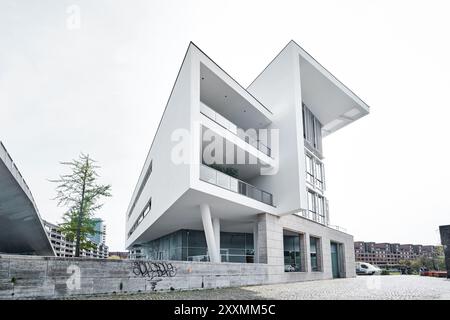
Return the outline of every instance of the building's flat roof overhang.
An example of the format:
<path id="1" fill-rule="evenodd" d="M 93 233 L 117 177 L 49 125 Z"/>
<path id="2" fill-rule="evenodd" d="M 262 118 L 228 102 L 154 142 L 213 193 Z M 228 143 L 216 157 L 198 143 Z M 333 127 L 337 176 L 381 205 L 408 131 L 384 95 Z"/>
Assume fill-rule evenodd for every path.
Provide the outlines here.
<path id="1" fill-rule="evenodd" d="M 301 76 L 302 98 L 303 101 L 323 125 L 323 137 L 347 125 L 369 113 L 369 106 L 325 68 L 301 47 L 292 40 L 292 45 L 294 45 L 298 51 L 300 56 L 300 70 Z"/>
<path id="2" fill-rule="evenodd" d="M 293 55 L 283 55 L 288 49 L 292 53 L 298 55 L 298 62 L 290 60 L 289 62 L 295 70 L 300 69 L 301 95 L 302 100 L 323 125 L 323 130 L 322 135 L 326 136 L 362 117 L 369 113 L 369 106 L 352 91 L 340 81 L 292 39 L 283 49 L 250 85 L 250 88 L 263 75 L 271 64 L 281 59 L 291 59 Z"/>

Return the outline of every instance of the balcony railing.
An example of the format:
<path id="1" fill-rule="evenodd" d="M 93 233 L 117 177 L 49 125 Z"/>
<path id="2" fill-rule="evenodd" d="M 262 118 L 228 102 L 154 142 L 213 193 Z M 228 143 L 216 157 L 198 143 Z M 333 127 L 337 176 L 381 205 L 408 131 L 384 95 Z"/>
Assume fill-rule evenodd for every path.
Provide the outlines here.
<path id="1" fill-rule="evenodd" d="M 271 157 L 271 149 L 259 140 L 250 136 L 243 134 L 243 130 L 238 130 L 238 127 L 233 123 L 203 103 L 200 103 L 200 112 L 204 115 L 218 124 L 244 141 L 248 143 L 254 147 L 268 156 Z"/>
<path id="2" fill-rule="evenodd" d="M 325 225 L 327 225 L 327 214 L 326 212 L 322 213 L 319 213 L 313 212 L 309 210 L 302 210 L 301 213 L 302 216 L 309 220 L 311 220 L 319 223 Z"/>
<path id="3" fill-rule="evenodd" d="M 221 262 L 228 262 L 249 263 L 253 263 L 255 254 L 253 249 L 237 248 L 221 248 L 220 250 Z M 194 247 L 190 246 L 186 247 L 187 261 L 200 261 L 204 262 L 206 261 L 210 261 L 210 257 L 208 253 L 208 249 L 204 247 Z M 199 253 L 201 252 L 205 252 L 204 254 L 200 254 L 192 255 L 188 254 L 191 252 Z"/>
<path id="4" fill-rule="evenodd" d="M 300 213 L 302 216 L 309 220 L 315 221 L 328 227 L 342 232 L 347 233 L 347 229 L 337 225 L 333 225 L 329 223 L 329 213 L 328 200 L 326 200 L 326 203 L 324 207 L 324 211 L 322 214 L 309 211 L 310 210 L 302 210 Z"/>
<path id="5" fill-rule="evenodd" d="M 32 202 L 35 206 L 35 202 L 32 194 L 31 191 L 12 158 L 1 141 L 0 142 L 0 161 L 3 161 L 4 165 L 8 168 L 11 174 L 16 180 L 22 189 Z"/>
<path id="6" fill-rule="evenodd" d="M 338 225 L 334 225 L 328 224 L 327 226 L 338 231 L 340 231 L 346 233 L 347 233 L 347 229 L 339 226 Z"/>
<path id="7" fill-rule="evenodd" d="M 224 173 L 212 168 L 202 164 L 200 167 L 200 178 L 201 180 L 218 186 L 231 191 L 241 194 L 269 205 L 273 206 L 273 196 L 269 193 L 247 183 L 243 181 L 232 177 Z"/>

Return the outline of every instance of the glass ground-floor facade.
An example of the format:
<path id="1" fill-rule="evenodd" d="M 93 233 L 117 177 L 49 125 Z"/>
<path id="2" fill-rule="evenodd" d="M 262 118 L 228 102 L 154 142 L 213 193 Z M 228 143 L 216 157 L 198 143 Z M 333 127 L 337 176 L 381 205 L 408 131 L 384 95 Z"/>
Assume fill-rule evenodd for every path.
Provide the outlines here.
<path id="1" fill-rule="evenodd" d="M 138 247 L 142 257 L 147 259 L 158 260 L 198 261 L 209 261 L 208 251 L 204 231 L 200 230 L 186 230 L 182 229 L 146 243 L 142 244 Z M 223 262 L 254 263 L 254 250 L 253 233 L 220 232 L 220 238 L 221 258 Z"/>

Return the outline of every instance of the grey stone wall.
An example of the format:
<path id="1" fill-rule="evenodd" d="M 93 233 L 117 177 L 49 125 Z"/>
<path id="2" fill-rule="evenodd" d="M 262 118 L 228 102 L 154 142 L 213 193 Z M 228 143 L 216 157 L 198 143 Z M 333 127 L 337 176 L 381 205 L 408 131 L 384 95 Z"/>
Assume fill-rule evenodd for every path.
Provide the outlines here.
<path id="1" fill-rule="evenodd" d="M 224 263 L 218 264 L 199 262 L 155 261 L 156 265 L 148 269 L 155 272 L 142 275 L 133 260 L 111 260 L 75 258 L 22 256 L 0 256 L 0 299 L 33 298 L 54 298 L 72 295 L 130 292 L 141 292 L 148 291 L 211 288 L 263 284 L 269 283 L 269 266 L 264 264 L 252 264 Z M 164 266 L 172 266 L 169 272 Z"/>
<path id="2" fill-rule="evenodd" d="M 290 230 L 304 233 L 306 237 L 306 252 L 308 271 L 315 275 L 315 277 L 322 279 L 327 279 L 332 278 L 331 255 L 331 242 L 340 243 L 343 250 L 341 264 L 343 268 L 343 277 L 355 277 L 356 275 L 355 267 L 354 244 L 354 240 L 352 235 L 327 227 L 313 221 L 294 215 L 280 217 L 280 223 L 282 228 Z M 309 236 L 320 238 L 322 254 L 322 272 L 311 272 L 309 260 L 310 254 Z"/>
<path id="3" fill-rule="evenodd" d="M 330 241 L 342 243 L 344 272 L 343 277 L 355 277 L 353 236 L 293 215 L 278 217 L 262 213 L 258 218 L 258 229 L 257 246 L 260 259 L 258 264 L 220 263 L 168 261 L 153 261 L 154 265 L 147 261 L 147 265 L 143 265 L 144 261 L 140 261 L 138 266 L 134 260 L 116 260 L 77 258 L 22 256 L 0 255 L 0 299 L 33 298 L 56 298 L 72 295 L 154 291 L 175 289 L 176 290 L 227 287 L 289 282 L 325 279 L 332 279 Z M 283 241 L 283 229 L 303 233 L 305 241 L 305 258 L 306 268 L 305 272 L 284 272 Z M 321 257 L 322 271 L 312 272 L 310 266 L 309 236 L 320 237 L 322 250 Z"/>
<path id="4" fill-rule="evenodd" d="M 341 245 L 341 269 L 343 277 L 355 277 L 355 262 L 353 236 L 350 235 L 296 215 L 290 215 L 279 217 L 265 213 L 258 215 L 258 253 L 261 261 L 270 264 L 269 269 L 268 281 L 274 283 L 328 279 L 332 279 L 331 242 L 335 242 Z M 288 230 L 294 232 L 303 234 L 305 241 L 305 251 L 302 258 L 306 265 L 306 272 L 284 272 L 283 241 L 283 230 Z M 310 235 L 320 239 L 320 244 L 321 250 L 320 257 L 321 271 L 312 272 L 310 261 Z"/>

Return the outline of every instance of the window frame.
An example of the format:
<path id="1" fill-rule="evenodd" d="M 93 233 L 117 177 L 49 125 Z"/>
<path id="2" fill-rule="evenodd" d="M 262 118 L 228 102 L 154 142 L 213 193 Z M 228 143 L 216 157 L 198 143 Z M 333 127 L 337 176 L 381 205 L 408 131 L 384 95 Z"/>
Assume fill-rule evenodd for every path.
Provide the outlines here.
<path id="1" fill-rule="evenodd" d="M 150 197 L 149 201 L 148 201 L 139 215 L 135 221 L 133 225 L 128 233 L 128 238 L 132 235 L 137 228 L 142 222 L 151 210 L 152 204 L 152 197 Z"/>
<path id="2" fill-rule="evenodd" d="M 306 234 L 301 232 L 289 230 L 287 229 L 283 229 L 283 258 L 284 272 L 291 273 L 307 272 L 306 263 L 306 257 L 307 253 L 306 248 Z M 292 252 L 297 252 L 290 250 L 286 250 L 285 243 L 285 237 L 293 237 L 298 239 L 299 251 L 298 257 L 299 261 L 295 260 L 296 255 L 294 254 L 294 263 L 299 266 L 299 270 L 292 270 L 290 271 L 286 270 L 286 252 L 289 252 L 289 256 Z M 284 233 L 285 230 L 289 233 Z"/>
<path id="3" fill-rule="evenodd" d="M 307 212 L 308 212 L 307 216 L 309 219 L 324 225 L 328 224 L 327 223 L 327 201 L 325 197 L 321 194 L 311 189 L 307 188 L 307 196 L 308 208 Z"/>
<path id="4" fill-rule="evenodd" d="M 313 149 L 320 154 L 322 154 L 322 129 L 323 125 L 321 123 L 306 105 L 302 102 L 302 109 L 303 131 L 303 135 L 305 140 L 308 144 Z"/>
<path id="5" fill-rule="evenodd" d="M 323 162 L 315 155 L 311 152 L 305 148 L 305 162 L 306 182 L 310 184 L 314 189 L 319 191 L 324 192 L 326 188 L 325 181 L 325 170 Z"/>
<path id="6" fill-rule="evenodd" d="M 322 241 L 321 237 L 316 236 L 312 235 L 309 235 L 310 247 L 309 245 L 310 255 L 310 262 L 311 272 L 323 272 L 322 253 Z M 311 250 L 311 240 L 314 239 L 315 243 L 315 251 L 314 254 Z M 313 253 L 315 256 L 316 265 L 314 269 L 313 267 L 313 262 L 312 264 L 313 258 Z"/>
<path id="7" fill-rule="evenodd" d="M 140 185 L 137 193 L 135 197 L 134 198 L 133 203 L 128 213 L 127 219 L 129 219 L 131 216 L 134 210 L 136 204 L 138 200 L 142 193 L 143 189 L 144 189 L 153 170 L 153 159 L 151 159 L 148 167 Z"/>

